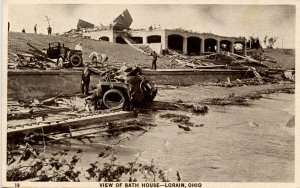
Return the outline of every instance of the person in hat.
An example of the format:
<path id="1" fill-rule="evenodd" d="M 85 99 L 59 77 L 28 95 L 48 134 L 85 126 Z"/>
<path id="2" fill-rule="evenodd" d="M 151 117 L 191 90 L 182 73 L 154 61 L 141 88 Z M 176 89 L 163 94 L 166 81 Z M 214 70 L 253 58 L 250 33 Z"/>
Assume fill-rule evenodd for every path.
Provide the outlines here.
<path id="1" fill-rule="evenodd" d="M 81 79 L 82 77 L 81 82 L 81 88 L 82 94 L 86 94 L 87 95 L 89 94 L 89 90 L 90 78 L 91 74 L 98 74 L 96 75 L 100 74 L 98 73 L 94 70 L 92 69 L 88 63 L 85 63 L 84 66 L 84 70 L 83 68 Z"/>

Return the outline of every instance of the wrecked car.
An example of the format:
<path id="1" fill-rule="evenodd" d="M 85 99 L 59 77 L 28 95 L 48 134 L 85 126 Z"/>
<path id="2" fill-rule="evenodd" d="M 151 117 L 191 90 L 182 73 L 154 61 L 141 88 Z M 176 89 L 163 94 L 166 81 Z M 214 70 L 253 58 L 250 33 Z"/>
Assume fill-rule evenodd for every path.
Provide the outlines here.
<path id="1" fill-rule="evenodd" d="M 97 89 L 94 90 L 91 98 L 90 107 L 92 111 L 98 109 L 115 109 L 122 108 L 129 109 L 133 106 L 142 106 L 147 105 L 152 103 L 157 93 L 157 88 L 146 76 L 142 75 L 141 69 L 138 67 L 131 67 L 121 73 L 114 70 L 109 71 L 103 78 L 101 78 L 97 86 Z"/>
<path id="2" fill-rule="evenodd" d="M 47 56 L 52 59 L 57 59 L 57 64 L 66 64 L 66 66 L 68 66 L 77 67 L 82 66 L 83 59 L 82 58 L 82 52 L 78 50 L 73 50 L 67 47 L 65 47 L 63 43 L 59 42 L 53 42 L 48 44 L 50 45 L 46 51 Z"/>

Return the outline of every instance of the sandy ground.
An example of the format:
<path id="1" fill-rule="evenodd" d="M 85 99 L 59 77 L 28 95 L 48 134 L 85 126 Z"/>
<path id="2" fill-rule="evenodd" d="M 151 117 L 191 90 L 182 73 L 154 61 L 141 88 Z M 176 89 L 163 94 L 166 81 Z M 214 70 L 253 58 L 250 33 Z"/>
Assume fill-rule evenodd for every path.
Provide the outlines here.
<path id="1" fill-rule="evenodd" d="M 63 42 L 65 46 L 71 48 L 69 49 L 74 49 L 76 44 L 82 41 L 83 47 L 83 58 L 84 62 L 92 61 L 88 57 L 91 52 L 106 53 L 109 58 L 107 62 L 117 66 L 121 66 L 123 62 L 127 63 L 129 66 L 133 66 L 136 64 L 143 68 L 151 68 L 151 63 L 152 57 L 146 55 L 127 45 L 120 44 L 103 41 L 98 41 L 90 39 L 75 38 L 59 36 L 52 36 L 37 34 L 25 33 L 13 32 L 9 32 L 8 43 L 8 47 L 9 57 L 12 59 L 11 53 L 19 53 L 23 51 L 27 51 L 31 48 L 25 43 L 29 42 L 36 47 L 41 50 L 48 47 L 48 43 L 55 42 Z M 277 68 L 290 69 L 295 68 L 295 50 L 291 49 L 264 49 L 264 53 L 269 57 L 277 61 L 277 63 L 265 62 L 269 67 Z M 159 69 L 168 68 L 182 68 L 182 66 L 171 62 L 167 57 L 163 56 L 164 57 L 158 58 L 157 65 Z"/>
<path id="2" fill-rule="evenodd" d="M 21 33 L 15 32 L 10 32 L 8 39 L 8 47 L 9 57 L 12 59 L 11 53 L 21 53 L 24 51 L 29 51 L 30 47 L 25 43 L 29 43 L 33 45 L 37 48 L 41 50 L 44 48 L 48 48 L 48 44 L 52 42 L 60 42 L 64 43 L 65 47 L 72 49 L 80 42 L 82 42 L 83 48 L 83 61 L 86 62 L 92 62 L 88 57 L 91 52 L 103 53 L 109 56 L 107 63 L 117 66 L 122 66 L 123 61 L 129 66 L 133 66 L 136 64 L 143 68 L 151 68 L 152 57 L 146 55 L 127 45 L 114 43 L 103 41 L 98 41 L 90 39 L 75 38 L 59 36 L 52 36 L 36 34 Z M 159 58 L 157 63 L 159 68 L 174 66 L 174 63 L 172 63 L 165 57 Z"/>
<path id="3" fill-rule="evenodd" d="M 287 82 L 287 83 L 276 84 L 258 85 L 249 86 L 235 87 L 231 87 L 207 86 L 195 85 L 187 87 L 175 87 L 172 89 L 160 88 L 157 96 L 154 100 L 169 102 L 174 102 L 180 100 L 187 103 L 196 103 L 208 98 L 225 98 L 231 95 L 238 96 L 245 96 L 257 93 L 258 94 L 265 94 L 270 93 L 287 88 L 291 89 L 295 89 L 295 84 Z"/>

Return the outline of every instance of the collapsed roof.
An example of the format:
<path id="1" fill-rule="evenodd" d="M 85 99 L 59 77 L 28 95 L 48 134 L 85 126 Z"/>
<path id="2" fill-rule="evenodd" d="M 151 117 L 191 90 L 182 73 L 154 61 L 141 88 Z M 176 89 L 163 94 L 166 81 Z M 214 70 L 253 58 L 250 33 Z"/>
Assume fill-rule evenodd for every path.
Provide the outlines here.
<path id="1" fill-rule="evenodd" d="M 95 25 L 86 21 L 79 19 L 78 21 L 77 28 L 93 28 Z"/>
<path id="2" fill-rule="evenodd" d="M 112 24 L 113 26 L 113 30 L 118 30 L 129 29 L 130 26 L 133 21 L 133 20 L 127 8 L 126 10 L 115 19 Z"/>
<path id="3" fill-rule="evenodd" d="M 100 25 L 102 26 L 97 26 L 98 30 L 100 27 L 100 30 L 107 29 L 119 30 L 129 29 L 130 25 L 132 24 L 133 20 L 127 8 L 126 10 L 121 13 L 112 23 L 110 26 L 106 26 Z M 88 22 L 81 19 L 78 20 L 77 28 L 82 29 L 89 29 L 97 27 L 93 24 Z M 113 27 L 110 27 L 111 26 Z"/>

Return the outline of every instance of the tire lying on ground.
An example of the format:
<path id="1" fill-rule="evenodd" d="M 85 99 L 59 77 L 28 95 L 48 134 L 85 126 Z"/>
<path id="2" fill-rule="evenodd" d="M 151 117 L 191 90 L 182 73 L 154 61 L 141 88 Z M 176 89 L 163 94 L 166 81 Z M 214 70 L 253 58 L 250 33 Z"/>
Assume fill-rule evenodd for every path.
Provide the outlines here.
<path id="1" fill-rule="evenodd" d="M 109 109 L 114 108 L 123 108 L 126 102 L 126 99 L 124 95 L 120 90 L 114 89 L 109 89 L 103 96 L 103 103 L 105 107 Z"/>
<path id="2" fill-rule="evenodd" d="M 81 56 L 77 54 L 73 54 L 70 59 L 70 63 L 71 63 L 73 67 L 77 67 L 81 66 L 82 62 Z"/>

